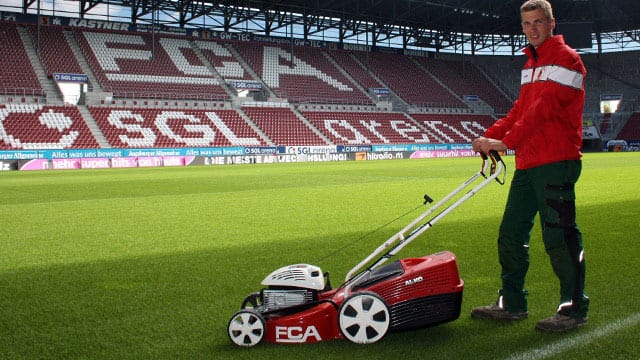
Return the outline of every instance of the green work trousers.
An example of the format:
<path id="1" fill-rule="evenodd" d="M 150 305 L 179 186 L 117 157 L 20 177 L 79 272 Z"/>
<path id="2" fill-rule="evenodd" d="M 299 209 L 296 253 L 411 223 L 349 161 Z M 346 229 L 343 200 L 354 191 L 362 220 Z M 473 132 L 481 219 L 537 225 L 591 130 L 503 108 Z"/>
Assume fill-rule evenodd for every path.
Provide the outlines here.
<path id="1" fill-rule="evenodd" d="M 560 282 L 560 302 L 558 313 L 574 317 L 586 317 L 589 301 L 584 292 L 585 282 L 585 266 L 582 237 L 581 233 L 576 223 L 575 198 L 574 186 L 580 176 L 582 165 L 579 161 L 561 161 L 524 170 L 516 170 L 511 183 L 507 202 L 499 232 L 498 243 L 499 258 L 502 269 L 502 288 L 500 292 L 502 305 L 506 310 L 516 312 L 527 311 L 527 292 L 524 287 L 525 277 L 529 267 L 529 241 L 536 214 L 540 215 L 543 242 L 550 259 L 552 267 Z"/>

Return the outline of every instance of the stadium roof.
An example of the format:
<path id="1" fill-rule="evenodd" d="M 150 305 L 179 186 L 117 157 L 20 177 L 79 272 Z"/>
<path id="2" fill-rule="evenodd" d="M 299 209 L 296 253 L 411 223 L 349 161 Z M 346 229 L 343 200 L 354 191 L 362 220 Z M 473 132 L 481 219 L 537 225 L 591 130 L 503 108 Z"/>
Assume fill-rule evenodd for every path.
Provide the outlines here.
<path id="1" fill-rule="evenodd" d="M 327 29 L 339 34 L 331 41 L 348 42 L 354 39 L 366 37 L 367 45 L 390 44 L 392 40 L 403 47 L 412 46 L 429 50 L 454 49 L 468 47 L 472 52 L 501 45 L 512 48 L 514 52 L 526 44 L 520 26 L 519 7 L 524 0 L 331 0 L 327 1 L 313 0 L 231 0 L 225 1 L 195 0 L 61 0 L 67 3 L 77 3 L 77 17 L 92 16 L 92 10 L 106 7 L 125 9 L 124 17 L 117 21 L 148 23 L 153 14 L 153 21 L 170 26 L 204 28 L 217 31 L 247 31 L 269 35 L 285 35 L 304 38 L 323 37 Z M 558 23 L 580 23 L 587 24 L 600 49 L 602 35 L 607 38 L 602 41 L 611 44 L 621 42 L 640 42 L 640 2 L 635 0 L 551 0 Z M 21 0 L 23 13 L 33 13 L 35 7 L 46 0 Z"/>
<path id="2" fill-rule="evenodd" d="M 370 21 L 382 24 L 415 27 L 426 27 L 434 30 L 480 34 L 521 34 L 519 8 L 524 0 L 435 0 L 431 1 L 413 0 L 340 0 L 329 1 L 289 0 L 272 1 L 250 0 L 239 1 L 206 1 L 207 3 L 302 13 L 314 16 L 332 16 L 338 18 L 351 20 Z M 566 0 L 564 1 L 552 1 L 556 18 L 561 22 L 593 22 L 595 31 L 606 32 L 633 30 L 640 28 L 640 2 L 625 0 Z"/>

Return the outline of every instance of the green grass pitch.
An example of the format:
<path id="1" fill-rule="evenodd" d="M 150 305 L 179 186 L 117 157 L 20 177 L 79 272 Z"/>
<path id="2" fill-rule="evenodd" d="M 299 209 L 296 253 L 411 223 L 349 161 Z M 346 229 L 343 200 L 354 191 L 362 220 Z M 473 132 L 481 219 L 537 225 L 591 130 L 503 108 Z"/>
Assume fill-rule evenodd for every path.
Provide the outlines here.
<path id="1" fill-rule="evenodd" d="M 426 208 L 420 206 L 425 192 L 438 201 L 480 168 L 480 158 L 412 160 L 338 163 L 249 165 L 207 167 L 25 172 L 0 172 L 0 359 L 322 359 L 467 358 L 482 359 L 523 358 L 590 359 L 637 358 L 640 348 L 638 341 L 640 304 L 640 154 L 628 153 L 585 154 L 582 175 L 577 187 L 578 222 L 584 235 L 587 264 L 587 290 L 592 302 L 588 326 L 564 335 L 544 334 L 534 330 L 535 321 L 553 314 L 558 300 L 558 286 L 542 244 L 538 224 L 532 233 L 530 270 L 527 279 L 530 307 L 529 319 L 511 325 L 470 319 L 470 308 L 495 302 L 500 279 L 495 238 L 509 186 L 492 183 L 404 249 L 397 258 L 422 256 L 442 250 L 455 252 L 465 285 L 461 317 L 456 321 L 431 328 L 389 334 L 378 343 L 362 346 L 343 340 L 301 345 L 262 344 L 249 349 L 236 347 L 227 339 L 226 324 L 247 294 L 260 289 L 263 277 L 280 266 L 302 262 L 314 264 L 331 273 L 332 285 L 339 286 L 348 270 Z M 514 166 L 512 157 L 506 157 L 508 182 Z M 414 212 L 385 227 L 379 227 L 414 208 Z"/>

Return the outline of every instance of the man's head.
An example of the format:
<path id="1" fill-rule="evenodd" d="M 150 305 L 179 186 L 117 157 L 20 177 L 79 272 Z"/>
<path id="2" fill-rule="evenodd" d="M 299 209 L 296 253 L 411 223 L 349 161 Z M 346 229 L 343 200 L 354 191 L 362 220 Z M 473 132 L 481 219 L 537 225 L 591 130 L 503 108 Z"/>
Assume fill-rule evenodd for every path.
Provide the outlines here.
<path id="1" fill-rule="evenodd" d="M 528 0 L 520 8 L 521 13 L 522 27 L 523 31 L 531 45 L 538 48 L 544 41 L 553 36 L 553 31 L 555 28 L 555 21 L 550 3 L 546 0 Z"/>

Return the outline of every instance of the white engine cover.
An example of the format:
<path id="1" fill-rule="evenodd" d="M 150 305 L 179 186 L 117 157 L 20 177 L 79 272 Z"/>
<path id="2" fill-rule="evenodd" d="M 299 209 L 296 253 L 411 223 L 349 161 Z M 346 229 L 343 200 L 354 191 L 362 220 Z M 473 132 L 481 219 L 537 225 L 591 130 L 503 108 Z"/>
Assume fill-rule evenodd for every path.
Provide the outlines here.
<path id="1" fill-rule="evenodd" d="M 269 286 L 283 286 L 318 290 L 322 290 L 325 286 L 324 276 L 320 268 L 316 266 L 307 264 L 296 264 L 283 267 L 274 271 L 270 274 L 262 281 L 262 285 Z"/>

